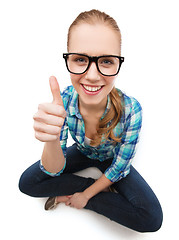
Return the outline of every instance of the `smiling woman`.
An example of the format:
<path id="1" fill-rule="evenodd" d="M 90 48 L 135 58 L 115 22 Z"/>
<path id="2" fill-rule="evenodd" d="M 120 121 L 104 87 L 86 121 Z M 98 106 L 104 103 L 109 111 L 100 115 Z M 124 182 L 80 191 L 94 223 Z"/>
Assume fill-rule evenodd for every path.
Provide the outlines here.
<path id="1" fill-rule="evenodd" d="M 121 33 L 114 20 L 112 21 L 110 17 L 106 18 L 105 22 L 96 14 L 93 19 L 90 19 L 87 12 L 87 16 L 85 19 L 77 18 L 79 22 L 74 22 L 69 29 L 68 40 L 68 48 L 69 54 L 66 55 L 66 61 L 67 69 L 70 71 L 72 84 L 79 95 L 79 106 L 81 107 L 81 111 L 85 111 L 85 109 L 93 107 L 93 111 L 95 108 L 97 113 L 98 112 L 104 113 L 107 101 L 107 97 L 110 93 L 111 106 L 110 109 L 104 118 L 95 126 L 96 132 L 93 136 L 91 143 L 91 145 L 96 145 L 100 144 L 102 136 L 110 137 L 116 141 L 120 141 L 119 136 L 114 136 L 113 131 L 114 128 L 119 121 L 120 117 L 122 114 L 122 106 L 121 99 L 114 86 L 120 68 L 124 58 L 120 56 L 121 50 Z M 80 58 L 85 64 L 81 67 L 79 73 L 79 66 L 74 69 L 74 59 L 73 52 L 80 54 Z M 92 94 L 83 87 L 84 85 L 88 87 L 102 87 L 97 94 Z M 107 127 L 107 123 L 111 122 L 111 125 Z M 104 59 L 106 63 L 104 68 Z M 109 19 L 111 24 L 113 25 L 109 25 Z M 89 96 L 93 95 L 93 98 Z"/>
<path id="2" fill-rule="evenodd" d="M 156 231 L 161 227 L 163 216 L 159 201 L 149 186 L 131 164 L 135 154 L 142 122 L 142 109 L 139 102 L 135 98 L 127 96 L 120 90 L 115 88 L 115 81 L 119 74 L 119 70 L 124 59 L 121 55 L 121 36 L 120 31 L 115 20 L 108 15 L 97 10 L 93 10 L 80 14 L 69 28 L 68 39 L 68 53 L 63 54 L 71 78 L 72 86 L 68 86 L 61 94 L 56 77 L 50 77 L 50 86 L 53 97 L 53 102 L 39 105 L 38 111 L 34 116 L 34 123 L 35 135 L 38 140 L 45 142 L 44 148 L 41 159 L 30 167 L 22 174 L 19 185 L 21 191 L 31 196 L 38 197 L 50 197 L 45 204 L 45 210 L 53 209 L 58 203 L 63 202 L 68 206 L 79 209 L 83 208 L 92 210 L 120 224 L 137 231 L 142 232 Z M 93 166 L 98 168 L 104 174 L 98 179 L 88 178 L 77 176 L 73 173 Z M 76 143 L 72 146 L 67 148 L 68 130 Z"/>

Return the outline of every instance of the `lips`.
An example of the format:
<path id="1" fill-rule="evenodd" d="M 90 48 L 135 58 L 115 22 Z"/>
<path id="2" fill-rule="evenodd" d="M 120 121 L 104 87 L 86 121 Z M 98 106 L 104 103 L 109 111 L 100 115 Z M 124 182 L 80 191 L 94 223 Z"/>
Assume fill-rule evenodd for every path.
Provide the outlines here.
<path id="1" fill-rule="evenodd" d="M 96 95 L 100 93 L 102 91 L 103 87 L 104 86 L 97 86 L 89 85 L 81 84 L 83 91 L 88 95 Z"/>
<path id="2" fill-rule="evenodd" d="M 86 90 L 90 92 L 94 92 L 98 91 L 103 87 L 101 86 L 93 86 L 83 85 L 83 86 Z"/>

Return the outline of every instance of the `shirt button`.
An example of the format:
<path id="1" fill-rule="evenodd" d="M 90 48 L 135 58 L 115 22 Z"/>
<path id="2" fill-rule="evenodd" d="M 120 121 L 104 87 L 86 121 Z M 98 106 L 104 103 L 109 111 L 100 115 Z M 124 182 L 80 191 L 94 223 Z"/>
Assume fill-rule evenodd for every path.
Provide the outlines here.
<path id="1" fill-rule="evenodd" d="M 99 155 L 99 154 L 97 150 L 95 150 L 95 153 L 98 157 Z"/>

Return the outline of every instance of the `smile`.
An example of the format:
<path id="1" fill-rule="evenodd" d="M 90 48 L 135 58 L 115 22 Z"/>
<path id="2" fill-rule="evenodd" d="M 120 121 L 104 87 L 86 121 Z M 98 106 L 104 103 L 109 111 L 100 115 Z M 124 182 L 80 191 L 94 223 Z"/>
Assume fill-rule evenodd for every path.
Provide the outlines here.
<path id="1" fill-rule="evenodd" d="M 95 92 L 99 91 L 102 87 L 103 86 L 93 87 L 87 85 L 83 85 L 83 86 L 87 91 L 91 92 Z"/>

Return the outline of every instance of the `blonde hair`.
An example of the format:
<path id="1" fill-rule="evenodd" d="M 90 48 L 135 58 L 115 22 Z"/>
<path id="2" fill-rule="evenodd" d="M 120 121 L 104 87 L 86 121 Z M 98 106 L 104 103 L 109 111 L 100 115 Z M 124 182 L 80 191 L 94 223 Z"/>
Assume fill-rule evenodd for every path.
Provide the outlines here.
<path id="1" fill-rule="evenodd" d="M 122 115 L 123 110 L 122 107 L 121 99 L 115 87 L 114 87 L 110 93 L 111 106 L 109 111 L 107 113 L 104 118 L 99 121 L 99 124 L 97 128 L 97 133 L 95 137 L 96 138 L 91 141 L 91 146 L 96 146 L 100 144 L 103 136 L 106 141 L 109 138 L 116 142 L 120 142 L 121 138 L 117 137 L 119 136 L 114 136 L 113 130 L 115 127 L 119 122 Z M 70 26 L 68 31 L 67 44 L 67 48 L 69 51 L 70 38 L 73 27 L 78 25 L 81 23 L 95 24 L 100 23 L 105 24 L 111 28 L 118 33 L 119 39 L 120 49 L 121 47 L 121 33 L 119 28 L 115 20 L 111 17 L 105 13 L 98 10 L 92 9 L 94 10 L 87 11 L 80 13 L 74 21 Z"/>

